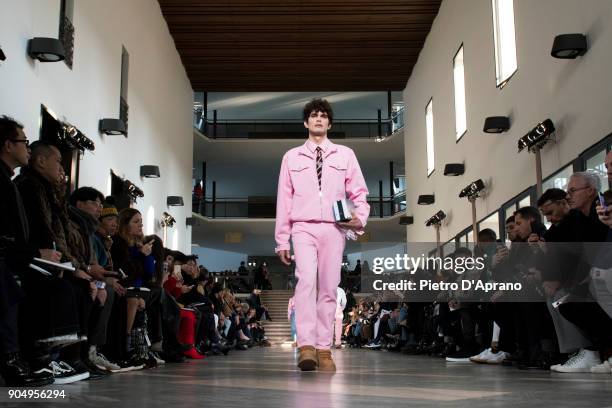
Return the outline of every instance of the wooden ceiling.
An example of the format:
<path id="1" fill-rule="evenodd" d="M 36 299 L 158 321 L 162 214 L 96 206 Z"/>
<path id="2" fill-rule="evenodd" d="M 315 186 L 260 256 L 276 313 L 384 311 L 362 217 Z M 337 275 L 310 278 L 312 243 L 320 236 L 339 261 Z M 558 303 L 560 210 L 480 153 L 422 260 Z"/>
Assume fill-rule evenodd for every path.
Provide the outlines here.
<path id="1" fill-rule="evenodd" d="M 221 0 L 158 0 L 194 90 L 214 92 L 317 91 L 374 91 L 403 90 L 440 6 L 441 0 Z"/>

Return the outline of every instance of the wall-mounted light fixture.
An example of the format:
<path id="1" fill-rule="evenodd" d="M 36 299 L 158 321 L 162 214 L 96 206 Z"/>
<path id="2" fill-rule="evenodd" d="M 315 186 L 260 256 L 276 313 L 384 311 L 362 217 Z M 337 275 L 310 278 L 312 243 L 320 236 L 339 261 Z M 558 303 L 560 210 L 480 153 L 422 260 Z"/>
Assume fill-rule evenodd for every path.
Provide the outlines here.
<path id="1" fill-rule="evenodd" d="M 200 222 L 198 218 L 194 217 L 187 217 L 186 220 L 186 225 L 189 226 L 199 226 L 200 224 Z"/>
<path id="2" fill-rule="evenodd" d="M 182 197 L 180 196 L 167 196 L 167 206 L 184 206 L 184 202 Z"/>
<path id="3" fill-rule="evenodd" d="M 0 61 L 4 61 L 6 60 L 6 56 L 2 49 L 0 47 Z"/>
<path id="4" fill-rule="evenodd" d="M 140 166 L 140 176 L 144 178 L 158 178 L 160 177 L 160 173 L 159 166 L 155 165 L 142 165 L 144 166 Z"/>
<path id="5" fill-rule="evenodd" d="M 402 225 L 412 225 L 414 222 L 414 217 L 412 216 L 401 216 L 399 220 L 399 224 Z"/>
<path id="6" fill-rule="evenodd" d="M 468 198 L 475 198 L 479 197 L 481 192 L 486 188 L 482 179 L 479 179 L 469 184 L 466 188 L 462 189 L 459 195 L 459 198 L 467 197 Z"/>
<path id="7" fill-rule="evenodd" d="M 435 201 L 435 196 L 432 194 L 428 195 L 419 195 L 418 197 L 417 204 L 422 205 L 430 205 L 434 203 Z"/>
<path id="8" fill-rule="evenodd" d="M 163 211 L 160 222 L 162 227 L 173 227 L 173 226 L 176 221 L 174 217 L 168 213 Z"/>
<path id="9" fill-rule="evenodd" d="M 585 34 L 575 33 L 573 34 L 562 34 L 555 37 L 551 51 L 551 56 L 560 59 L 574 59 L 585 54 L 587 50 L 587 40 Z"/>
<path id="10" fill-rule="evenodd" d="M 132 182 L 126 179 L 125 181 L 124 179 L 124 188 L 126 192 L 135 202 L 137 198 L 141 198 L 144 197 L 144 192 Z"/>
<path id="11" fill-rule="evenodd" d="M 532 151 L 541 149 L 550 139 L 550 136 L 554 133 L 555 129 L 554 125 L 551 119 L 547 119 L 540 123 L 518 141 L 518 151 L 520 152 L 525 149 Z"/>
<path id="12" fill-rule="evenodd" d="M 486 133 L 501 133 L 506 131 L 510 129 L 510 122 L 509 117 L 503 116 L 494 116 L 486 118 L 484 123 L 483 130 Z"/>
<path id="13" fill-rule="evenodd" d="M 41 62 L 57 62 L 65 59 L 65 53 L 63 45 L 59 39 L 55 38 L 36 37 L 29 40 L 27 52 L 30 57 Z"/>
<path id="14" fill-rule="evenodd" d="M 127 132 L 125 124 L 121 119 L 105 118 L 99 121 L 99 131 L 107 135 L 126 135 Z"/>
<path id="15" fill-rule="evenodd" d="M 446 218 L 446 213 L 445 215 L 444 211 L 440 210 L 426 221 L 425 224 L 428 227 L 433 225 L 435 226 L 439 226 L 444 219 Z"/>
<path id="16" fill-rule="evenodd" d="M 478 179 L 462 189 L 459 195 L 459 198 L 467 197 L 469 202 L 471 203 L 472 215 L 472 230 L 475 242 L 477 242 L 478 232 L 477 228 L 476 205 L 475 203 L 477 199 L 485 189 L 485 185 L 482 179 Z"/>
<path id="17" fill-rule="evenodd" d="M 444 175 L 447 176 L 459 176 L 464 174 L 465 170 L 465 165 L 462 163 L 449 163 L 445 165 L 444 171 Z"/>
<path id="18" fill-rule="evenodd" d="M 541 150 L 550 140 L 555 131 L 554 125 L 551 119 L 546 119 L 535 127 L 518 141 L 518 151 L 520 152 L 526 149 L 530 152 L 534 153 L 535 157 L 536 179 L 536 193 L 539 197 L 543 192 L 542 173 L 541 154 Z"/>
<path id="19" fill-rule="evenodd" d="M 67 147 L 73 149 L 77 149 L 83 152 L 86 150 L 92 151 L 95 150 L 95 143 L 84 134 L 77 128 L 73 125 L 67 122 L 61 122 L 61 126 L 58 133 L 58 137 L 61 143 Z"/>

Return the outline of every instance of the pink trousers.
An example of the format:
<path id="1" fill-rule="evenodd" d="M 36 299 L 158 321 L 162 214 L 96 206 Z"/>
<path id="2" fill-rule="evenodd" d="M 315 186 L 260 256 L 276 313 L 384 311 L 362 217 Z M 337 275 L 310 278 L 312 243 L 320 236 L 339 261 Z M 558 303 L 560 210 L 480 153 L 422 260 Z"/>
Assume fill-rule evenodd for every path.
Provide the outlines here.
<path id="1" fill-rule="evenodd" d="M 297 222 L 292 225 L 292 239 L 296 265 L 296 272 L 297 284 L 295 290 L 295 300 L 297 339 L 298 347 L 309 345 L 321 349 L 331 349 L 336 308 L 337 288 L 340 282 L 341 263 L 345 244 L 345 234 L 333 223 L 324 223 Z"/>

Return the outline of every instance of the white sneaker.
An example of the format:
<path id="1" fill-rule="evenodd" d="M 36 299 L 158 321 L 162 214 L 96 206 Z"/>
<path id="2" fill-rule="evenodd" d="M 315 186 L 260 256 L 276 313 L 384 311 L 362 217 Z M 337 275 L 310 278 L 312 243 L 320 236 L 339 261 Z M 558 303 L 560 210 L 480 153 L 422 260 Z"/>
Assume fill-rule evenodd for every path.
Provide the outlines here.
<path id="1" fill-rule="evenodd" d="M 475 363 L 484 363 L 485 359 L 484 358 L 487 354 L 491 352 L 491 349 L 489 348 L 484 350 L 478 354 L 469 358 L 469 360 Z"/>
<path id="2" fill-rule="evenodd" d="M 89 360 L 99 368 L 103 370 L 109 371 L 118 370 L 121 368 L 116 364 L 110 361 L 101 353 L 95 351 L 89 354 Z"/>
<path id="3" fill-rule="evenodd" d="M 563 373 L 591 373 L 591 368 L 600 364 L 599 353 L 600 352 L 582 349 L 563 364 L 551 366 L 551 371 Z"/>
<path id="4" fill-rule="evenodd" d="M 496 352 L 498 353 L 493 353 L 489 348 L 489 353 L 485 356 L 483 357 L 484 361 L 484 363 L 489 364 L 500 364 L 510 356 L 508 353 L 501 351 Z"/>
<path id="5" fill-rule="evenodd" d="M 590 371 L 591 373 L 602 374 L 608 374 L 612 373 L 612 357 L 611 357 L 600 364 L 599 364 L 595 366 L 591 367 Z"/>

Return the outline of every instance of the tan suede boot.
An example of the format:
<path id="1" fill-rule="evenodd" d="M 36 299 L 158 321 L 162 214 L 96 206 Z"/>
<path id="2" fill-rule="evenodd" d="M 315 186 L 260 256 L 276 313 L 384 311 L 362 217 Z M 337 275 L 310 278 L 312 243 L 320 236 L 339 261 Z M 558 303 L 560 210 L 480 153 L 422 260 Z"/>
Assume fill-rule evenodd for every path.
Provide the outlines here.
<path id="1" fill-rule="evenodd" d="M 317 363 L 317 355 L 314 346 L 303 346 L 299 348 L 298 367 L 303 371 L 311 371 L 316 369 Z"/>
<path id="2" fill-rule="evenodd" d="M 336 372 L 336 367 L 330 349 L 317 349 L 318 371 L 325 372 Z"/>

